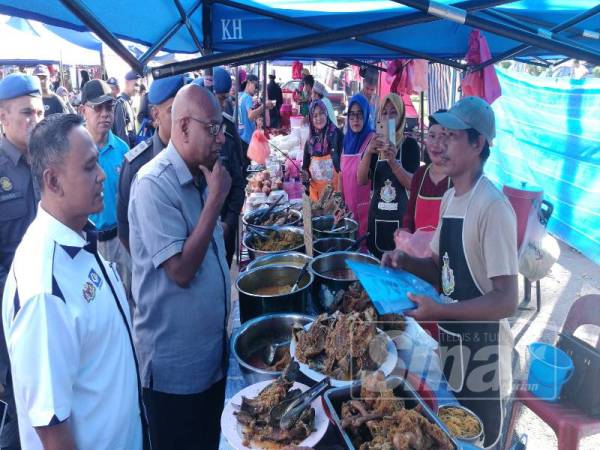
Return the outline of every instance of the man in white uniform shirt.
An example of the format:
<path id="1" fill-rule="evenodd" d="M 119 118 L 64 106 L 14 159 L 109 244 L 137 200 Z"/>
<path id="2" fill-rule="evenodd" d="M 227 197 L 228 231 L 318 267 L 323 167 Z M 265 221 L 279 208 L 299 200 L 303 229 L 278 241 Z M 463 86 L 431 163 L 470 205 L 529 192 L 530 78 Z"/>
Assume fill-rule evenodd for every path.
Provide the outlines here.
<path id="1" fill-rule="evenodd" d="M 98 255 L 94 230 L 89 228 L 87 216 L 103 209 L 102 184 L 106 176 L 98 164 L 98 152 L 80 117 L 70 114 L 55 114 L 40 122 L 32 132 L 29 145 L 32 173 L 41 187 L 41 200 L 37 214 L 18 247 L 7 279 L 3 297 L 2 318 L 12 371 L 22 450 L 141 450 L 143 441 L 140 386 L 131 336 L 129 311 L 125 292 L 115 269 Z"/>

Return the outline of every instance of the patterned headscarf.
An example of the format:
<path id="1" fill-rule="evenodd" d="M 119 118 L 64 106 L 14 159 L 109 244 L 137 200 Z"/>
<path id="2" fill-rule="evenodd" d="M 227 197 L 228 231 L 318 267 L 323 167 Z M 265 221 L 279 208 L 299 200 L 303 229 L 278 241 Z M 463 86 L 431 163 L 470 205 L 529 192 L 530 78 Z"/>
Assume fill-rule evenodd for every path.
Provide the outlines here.
<path id="1" fill-rule="evenodd" d="M 326 106 L 322 100 L 315 100 L 310 104 L 309 111 L 309 119 L 310 135 L 308 142 L 309 155 L 314 156 L 325 156 L 331 153 L 334 138 L 337 131 L 336 125 L 332 123 L 328 115 Z M 316 108 L 320 108 L 326 117 L 326 123 L 323 129 L 317 130 L 313 125 L 313 115 Z"/>
<path id="2" fill-rule="evenodd" d="M 401 97 L 394 93 L 388 93 L 383 99 L 380 105 L 379 113 L 378 117 L 381 117 L 382 110 L 388 100 L 395 108 L 398 114 L 396 125 L 396 147 L 400 148 L 403 142 L 404 138 L 404 131 L 406 120 L 405 108 L 404 103 Z"/>
<path id="3" fill-rule="evenodd" d="M 348 109 L 348 115 L 354 103 L 357 103 L 362 111 L 363 115 L 363 127 L 361 131 L 357 133 L 353 132 L 348 124 L 347 132 L 344 138 L 343 153 L 349 155 L 357 154 L 366 139 L 373 131 L 370 125 L 370 108 L 369 103 L 365 96 L 361 94 L 356 94 L 351 98 Z"/>

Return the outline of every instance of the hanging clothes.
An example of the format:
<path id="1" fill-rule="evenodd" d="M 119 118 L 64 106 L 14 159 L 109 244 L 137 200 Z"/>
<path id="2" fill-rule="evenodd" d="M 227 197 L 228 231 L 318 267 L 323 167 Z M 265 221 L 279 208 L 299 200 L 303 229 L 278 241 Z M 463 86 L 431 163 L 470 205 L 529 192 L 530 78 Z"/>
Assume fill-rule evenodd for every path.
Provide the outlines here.
<path id="1" fill-rule="evenodd" d="M 485 99 L 491 105 L 495 99 L 501 96 L 501 88 L 493 65 L 489 65 L 481 70 L 468 72 L 462 81 L 462 88 L 463 96 L 476 96 Z M 469 36 L 469 46 L 465 58 L 469 66 L 477 65 L 492 58 L 485 36 L 478 30 L 472 30 Z"/>
<path id="2" fill-rule="evenodd" d="M 430 113 L 441 109 L 448 109 L 456 102 L 459 95 L 457 88 L 460 77 L 460 73 L 456 68 L 438 63 L 430 63 L 428 70 L 428 105 Z"/>
<path id="3" fill-rule="evenodd" d="M 299 61 L 294 61 L 292 65 L 292 79 L 297 80 L 297 79 L 301 79 L 302 77 L 303 64 Z"/>

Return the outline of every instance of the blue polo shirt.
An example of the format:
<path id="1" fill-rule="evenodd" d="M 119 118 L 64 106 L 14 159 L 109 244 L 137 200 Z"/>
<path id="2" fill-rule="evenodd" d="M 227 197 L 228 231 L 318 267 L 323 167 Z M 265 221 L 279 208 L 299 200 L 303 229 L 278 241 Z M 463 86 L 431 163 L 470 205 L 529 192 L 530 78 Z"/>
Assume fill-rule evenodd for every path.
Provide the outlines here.
<path id="1" fill-rule="evenodd" d="M 121 139 L 109 131 L 107 143 L 103 148 L 99 149 L 99 164 L 105 172 L 106 176 L 103 186 L 104 200 L 104 209 L 99 213 L 93 214 L 89 216 L 90 221 L 94 223 L 98 231 L 105 231 L 117 227 L 116 212 L 116 206 L 118 186 L 120 170 L 124 160 L 124 156 L 129 150 L 128 145 Z"/>
<path id="2" fill-rule="evenodd" d="M 248 110 L 252 108 L 253 102 L 252 97 L 245 92 L 240 96 L 239 103 L 238 128 L 241 139 L 245 142 L 249 144 L 251 140 L 253 132 L 255 131 L 255 123 L 248 116 Z"/>

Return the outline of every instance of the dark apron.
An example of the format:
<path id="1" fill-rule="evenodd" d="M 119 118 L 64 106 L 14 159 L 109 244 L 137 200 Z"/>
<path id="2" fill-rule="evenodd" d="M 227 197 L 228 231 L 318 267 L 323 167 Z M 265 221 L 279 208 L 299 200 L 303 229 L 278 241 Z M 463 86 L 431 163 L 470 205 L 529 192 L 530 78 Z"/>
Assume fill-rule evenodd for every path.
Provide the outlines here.
<path id="1" fill-rule="evenodd" d="M 369 251 L 379 259 L 385 252 L 395 250 L 394 232 L 402 226 L 402 219 L 408 203 L 408 197 L 405 189 L 393 173 L 387 160 L 378 160 L 373 176 L 373 192 L 370 203 L 368 228 L 369 234 L 367 243 Z"/>
<path id="2" fill-rule="evenodd" d="M 476 413 L 483 420 L 485 435 L 484 447 L 492 446 L 500 436 L 503 413 L 501 399 L 499 361 L 499 321 L 481 322 L 438 322 L 440 355 L 445 377 L 460 404 Z M 440 285 L 445 295 L 455 301 L 469 300 L 483 295 L 471 273 L 463 245 L 464 217 L 447 217 L 443 215 L 441 224 L 439 253 L 440 257 L 441 276 Z M 478 188 L 476 183 L 472 193 Z"/>

